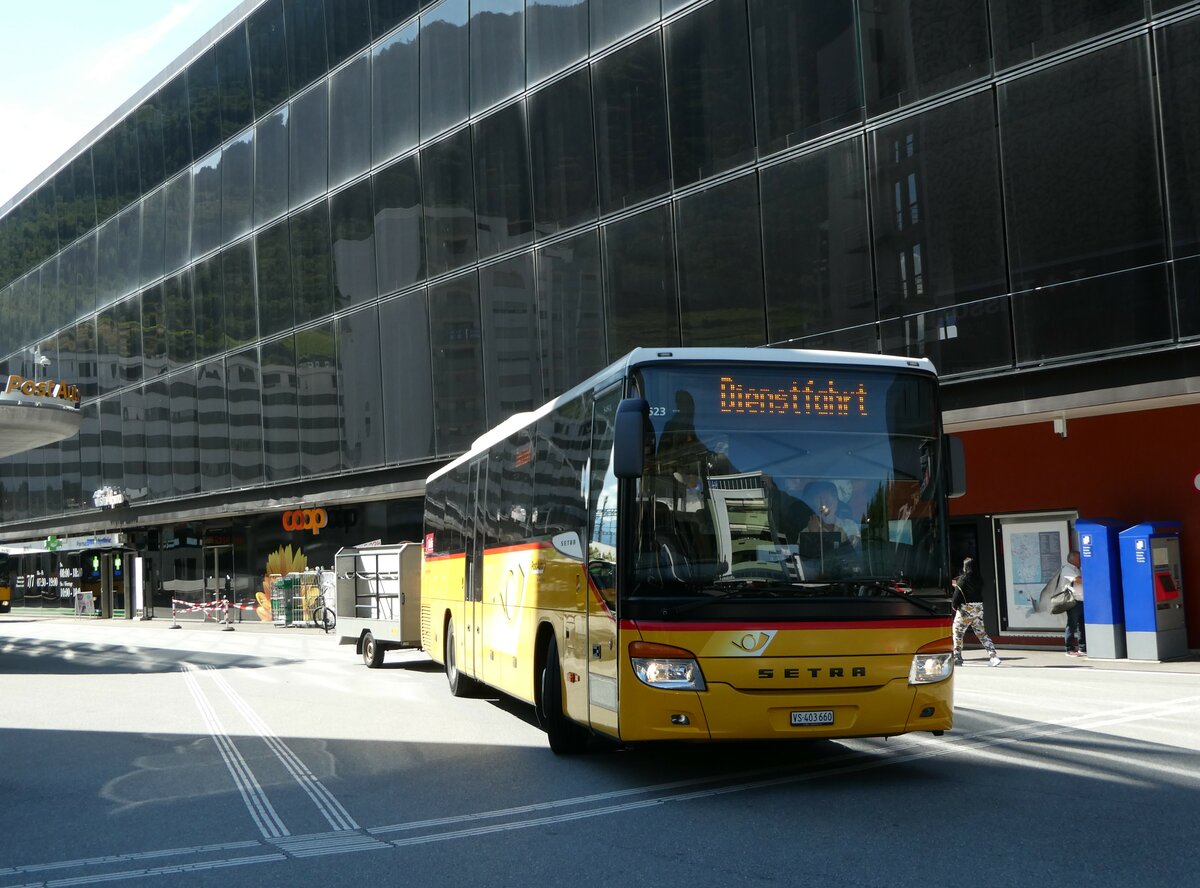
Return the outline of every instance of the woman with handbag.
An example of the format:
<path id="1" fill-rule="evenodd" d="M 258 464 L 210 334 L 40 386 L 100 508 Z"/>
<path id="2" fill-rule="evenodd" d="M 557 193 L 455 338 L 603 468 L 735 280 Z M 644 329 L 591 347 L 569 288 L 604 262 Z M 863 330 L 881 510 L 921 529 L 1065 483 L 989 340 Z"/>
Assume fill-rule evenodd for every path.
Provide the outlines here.
<path id="1" fill-rule="evenodd" d="M 1082 650 L 1085 646 L 1084 625 L 1084 597 L 1082 577 L 1080 567 L 1080 553 L 1073 549 L 1068 555 L 1067 563 L 1061 569 L 1061 590 L 1070 592 L 1076 603 L 1065 612 L 1067 621 L 1064 633 L 1064 640 L 1067 656 L 1076 657 L 1086 656 Z"/>
<path id="2" fill-rule="evenodd" d="M 952 604 L 955 610 L 952 631 L 954 665 L 963 665 L 962 652 L 964 637 L 968 627 L 974 632 L 978 641 L 989 651 L 989 666 L 999 666 L 1001 662 L 993 642 L 987 634 L 984 626 L 982 597 L 983 583 L 975 568 L 975 559 L 967 556 L 963 562 L 962 573 L 953 580 Z"/>

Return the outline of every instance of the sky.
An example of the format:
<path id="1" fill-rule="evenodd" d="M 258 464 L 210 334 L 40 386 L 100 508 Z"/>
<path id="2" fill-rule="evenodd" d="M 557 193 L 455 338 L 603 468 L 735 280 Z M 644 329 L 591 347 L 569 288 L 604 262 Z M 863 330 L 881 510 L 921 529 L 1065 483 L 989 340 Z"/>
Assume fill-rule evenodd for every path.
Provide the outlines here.
<path id="1" fill-rule="evenodd" d="M 42 173 L 74 145 L 239 5 L 241 0 L 0 0 L 0 207 Z"/>

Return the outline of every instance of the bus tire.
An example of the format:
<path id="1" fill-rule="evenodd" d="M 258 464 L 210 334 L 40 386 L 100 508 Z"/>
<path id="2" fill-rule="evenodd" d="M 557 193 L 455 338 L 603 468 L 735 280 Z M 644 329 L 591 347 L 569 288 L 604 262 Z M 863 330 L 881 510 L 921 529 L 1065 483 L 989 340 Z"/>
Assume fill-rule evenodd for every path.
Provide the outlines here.
<path id="1" fill-rule="evenodd" d="M 456 697 L 469 697 L 475 694 L 478 686 L 475 680 L 463 675 L 457 666 L 455 650 L 455 633 L 453 621 L 449 620 L 447 624 L 445 635 L 445 672 L 451 694 Z"/>
<path id="2" fill-rule="evenodd" d="M 378 668 L 382 666 L 384 661 L 384 650 L 380 644 L 375 640 L 371 632 L 367 631 L 363 636 L 361 648 L 363 660 L 366 666 L 370 668 Z"/>
<path id="3" fill-rule="evenodd" d="M 540 680 L 539 720 L 547 733 L 551 750 L 558 755 L 573 755 L 585 751 L 589 736 L 587 730 L 565 716 L 563 702 L 563 688 L 556 640 L 552 637 L 548 644 Z"/>

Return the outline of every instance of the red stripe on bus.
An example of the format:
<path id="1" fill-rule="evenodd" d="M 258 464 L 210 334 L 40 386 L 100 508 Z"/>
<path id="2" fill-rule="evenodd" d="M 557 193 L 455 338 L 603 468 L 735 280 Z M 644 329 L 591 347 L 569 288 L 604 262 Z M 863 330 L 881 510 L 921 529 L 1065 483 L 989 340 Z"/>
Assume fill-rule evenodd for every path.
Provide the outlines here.
<path id="1" fill-rule="evenodd" d="M 870 620 L 815 622 L 773 622 L 769 621 L 714 623 L 639 622 L 632 620 L 620 620 L 620 628 L 624 630 L 703 632 L 770 629 L 785 630 L 815 630 L 913 628 L 947 628 L 952 621 L 948 618 L 944 620 L 890 620 L 874 621 Z"/>
<path id="2" fill-rule="evenodd" d="M 423 558 L 426 562 L 439 561 L 446 561 L 465 558 L 465 553 L 450 553 L 452 554 L 438 555 L 427 555 Z"/>

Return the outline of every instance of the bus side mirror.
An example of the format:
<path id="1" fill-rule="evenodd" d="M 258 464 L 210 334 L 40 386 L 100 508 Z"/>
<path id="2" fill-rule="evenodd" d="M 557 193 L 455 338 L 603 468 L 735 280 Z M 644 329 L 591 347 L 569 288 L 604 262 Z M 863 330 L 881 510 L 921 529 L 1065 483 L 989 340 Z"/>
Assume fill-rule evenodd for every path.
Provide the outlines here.
<path id="1" fill-rule="evenodd" d="M 949 474 L 948 496 L 952 498 L 962 496 L 967 492 L 966 483 L 965 451 L 962 439 L 953 435 L 946 435 L 944 439 L 946 457 L 948 461 Z"/>
<path id="2" fill-rule="evenodd" d="M 649 411 L 648 402 L 641 398 L 627 398 L 618 403 L 615 419 L 615 427 L 613 465 L 614 474 L 621 479 L 640 478 L 644 471 L 645 437 Z"/>

